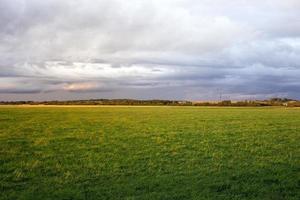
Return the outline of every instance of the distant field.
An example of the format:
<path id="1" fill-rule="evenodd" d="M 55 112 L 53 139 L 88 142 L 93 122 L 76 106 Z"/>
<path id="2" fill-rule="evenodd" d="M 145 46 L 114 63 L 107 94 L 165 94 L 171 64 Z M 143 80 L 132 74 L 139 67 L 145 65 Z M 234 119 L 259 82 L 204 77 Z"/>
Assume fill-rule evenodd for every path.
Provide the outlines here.
<path id="1" fill-rule="evenodd" d="M 0 110 L 0 199 L 131 199 L 179 199 L 300 199 L 300 109 L 286 108 L 226 108 L 182 107 L 25 107 L 2 106 Z"/>

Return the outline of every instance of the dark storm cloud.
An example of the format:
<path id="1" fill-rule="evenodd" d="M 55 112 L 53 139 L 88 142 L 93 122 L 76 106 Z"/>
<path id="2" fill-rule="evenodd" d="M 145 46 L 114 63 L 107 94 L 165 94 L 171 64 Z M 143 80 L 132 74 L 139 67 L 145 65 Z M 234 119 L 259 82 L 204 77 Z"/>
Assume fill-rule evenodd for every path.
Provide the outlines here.
<path id="1" fill-rule="evenodd" d="M 218 99 L 219 93 L 231 98 L 264 98 L 274 96 L 281 96 L 299 98 L 300 78 L 300 4 L 298 0 L 239 1 L 211 0 L 196 1 L 192 0 L 155 0 L 151 1 L 141 0 L 126 1 L 120 0 L 98 0 L 94 1 L 84 0 L 69 1 L 51 0 L 0 0 L 0 100 L 30 98 L 35 99 L 85 98 L 89 97 L 126 98 Z"/>

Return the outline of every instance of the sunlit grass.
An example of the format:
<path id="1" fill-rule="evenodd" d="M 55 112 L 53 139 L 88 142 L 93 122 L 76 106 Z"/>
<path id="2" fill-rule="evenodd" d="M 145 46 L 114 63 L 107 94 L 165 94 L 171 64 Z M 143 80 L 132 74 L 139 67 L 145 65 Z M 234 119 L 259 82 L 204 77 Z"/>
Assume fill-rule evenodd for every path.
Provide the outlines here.
<path id="1" fill-rule="evenodd" d="M 180 107 L 68 107 L 26 107 L 22 108 L 12 107 L 0 107 L 0 199 L 300 199 L 300 109 L 272 108 L 214 108 Z"/>

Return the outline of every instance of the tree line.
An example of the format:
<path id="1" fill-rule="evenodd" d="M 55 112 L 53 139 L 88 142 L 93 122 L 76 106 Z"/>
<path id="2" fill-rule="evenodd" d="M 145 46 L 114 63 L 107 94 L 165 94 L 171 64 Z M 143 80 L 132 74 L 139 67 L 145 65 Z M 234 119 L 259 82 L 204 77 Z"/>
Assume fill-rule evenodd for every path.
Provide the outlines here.
<path id="1" fill-rule="evenodd" d="M 225 100 L 217 102 L 208 101 L 206 102 L 201 102 L 173 100 L 147 100 L 125 99 L 100 99 L 78 100 L 56 101 L 0 101 L 0 105 L 138 105 L 145 106 L 149 105 L 166 106 L 232 106 L 243 107 L 247 106 L 251 107 L 274 106 L 298 107 L 300 107 L 300 101 L 286 98 L 272 98 L 267 100 L 249 100 L 237 101 Z"/>

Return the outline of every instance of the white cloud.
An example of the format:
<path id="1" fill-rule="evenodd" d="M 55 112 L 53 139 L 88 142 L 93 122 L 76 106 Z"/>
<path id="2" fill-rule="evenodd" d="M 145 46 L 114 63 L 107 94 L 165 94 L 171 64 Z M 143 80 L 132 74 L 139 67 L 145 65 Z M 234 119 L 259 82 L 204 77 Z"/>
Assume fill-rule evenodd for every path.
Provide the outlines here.
<path id="1" fill-rule="evenodd" d="M 130 1 L 116 0 L 78 0 L 74 1 L 44 0 L 1 0 L 0 5 L 0 47 L 0 65 L 1 93 L 9 93 L 25 91 L 37 92 L 46 91 L 58 91 L 73 87 L 82 90 L 104 91 L 117 90 L 120 98 L 124 93 L 139 97 L 151 97 L 168 95 L 172 98 L 187 98 L 191 99 L 204 97 L 214 98 L 207 90 L 216 90 L 221 87 L 233 96 L 239 97 L 251 95 L 256 96 L 264 92 L 272 94 L 283 94 L 298 98 L 296 86 L 300 86 L 300 82 L 295 80 L 299 73 L 300 49 L 299 40 L 300 36 L 299 1 L 293 0 L 240 1 L 210 0 L 197 1 L 193 0 L 134 0 Z M 269 79 L 263 90 L 258 89 L 262 78 Z M 284 78 L 280 92 L 274 85 Z M 250 72 L 257 76 L 247 82 L 249 74 L 243 72 Z M 152 88 L 149 96 L 140 90 Z M 182 93 L 175 91 L 171 94 L 164 91 L 181 89 Z M 16 89 L 11 89 L 12 83 Z M 109 95 L 116 96 L 116 92 Z M 200 95 L 194 93 L 198 91 Z"/>

